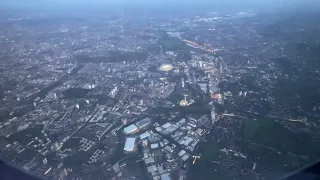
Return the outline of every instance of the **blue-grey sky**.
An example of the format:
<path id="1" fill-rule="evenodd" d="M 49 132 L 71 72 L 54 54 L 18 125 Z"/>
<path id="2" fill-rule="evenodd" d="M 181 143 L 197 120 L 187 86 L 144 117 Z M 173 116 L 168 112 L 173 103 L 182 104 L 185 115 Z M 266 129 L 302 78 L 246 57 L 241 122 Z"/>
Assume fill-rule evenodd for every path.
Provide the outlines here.
<path id="1" fill-rule="evenodd" d="M 72 8 L 81 7 L 92 7 L 90 8 L 109 6 L 125 7 L 127 8 L 142 7 L 171 8 L 169 9 L 178 8 L 176 9 L 188 7 L 192 8 L 197 8 L 202 7 L 215 9 L 222 8 L 259 8 L 272 7 L 281 5 L 286 6 L 294 6 L 298 7 L 297 3 L 315 2 L 319 0 L 1 0 L 0 6 L 3 5 L 9 5 L 12 7 L 26 8 L 51 9 Z"/>

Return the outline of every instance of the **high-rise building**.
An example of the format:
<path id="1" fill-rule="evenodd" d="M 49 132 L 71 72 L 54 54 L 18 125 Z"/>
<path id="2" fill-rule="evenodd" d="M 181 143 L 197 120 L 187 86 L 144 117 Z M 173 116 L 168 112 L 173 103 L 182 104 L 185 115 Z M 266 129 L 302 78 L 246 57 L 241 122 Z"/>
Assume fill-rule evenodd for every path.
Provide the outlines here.
<path id="1" fill-rule="evenodd" d="M 181 79 L 182 87 L 183 89 L 185 86 L 185 84 L 183 76 Z"/>
<path id="2" fill-rule="evenodd" d="M 113 169 L 116 173 L 120 172 L 120 168 L 119 163 L 118 161 L 117 163 L 113 165 Z"/>
<path id="3" fill-rule="evenodd" d="M 190 82 L 191 82 L 190 74 L 188 72 L 187 74 L 187 81 Z"/>
<path id="4" fill-rule="evenodd" d="M 61 170 L 60 176 L 59 174 L 61 180 L 64 180 L 68 174 L 67 170 L 66 169 L 65 167 L 62 172 Z"/>
<path id="5" fill-rule="evenodd" d="M 44 165 L 48 163 L 46 162 L 48 162 L 46 158 L 44 159 L 42 160 L 44 161 L 42 161 Z"/>
<path id="6" fill-rule="evenodd" d="M 211 111 L 211 119 L 212 117 L 211 121 L 212 119 L 212 123 L 213 125 L 216 121 L 217 114 L 216 113 L 214 107 Z"/>
<path id="7" fill-rule="evenodd" d="M 115 96 L 118 92 L 118 87 L 117 86 L 109 93 L 109 97 L 110 96 L 114 98 Z"/>
<path id="8" fill-rule="evenodd" d="M 66 169 L 65 167 L 63 171 L 65 176 L 69 175 L 68 174 L 67 170 Z"/>

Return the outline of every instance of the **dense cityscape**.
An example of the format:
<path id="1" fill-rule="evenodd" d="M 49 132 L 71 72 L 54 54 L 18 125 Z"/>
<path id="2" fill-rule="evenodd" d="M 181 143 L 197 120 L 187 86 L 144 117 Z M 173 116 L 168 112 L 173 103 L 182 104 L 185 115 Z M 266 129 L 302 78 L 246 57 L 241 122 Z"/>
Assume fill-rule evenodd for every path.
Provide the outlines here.
<path id="1" fill-rule="evenodd" d="M 246 180 L 274 179 L 314 162 L 320 155 L 320 124 L 318 120 L 320 108 L 320 65 L 317 61 L 320 57 L 320 22 L 316 13 L 291 13 L 274 8 L 274 10 L 232 10 L 184 13 L 180 12 L 164 15 L 160 12 L 139 12 L 112 14 L 99 11 L 91 14 L 49 14 L 45 12 L 3 13 L 1 17 L 0 43 L 0 139 L 1 159 L 41 179 L 94 180 L 102 179 L 119 180 L 176 180 L 193 179 Z"/>

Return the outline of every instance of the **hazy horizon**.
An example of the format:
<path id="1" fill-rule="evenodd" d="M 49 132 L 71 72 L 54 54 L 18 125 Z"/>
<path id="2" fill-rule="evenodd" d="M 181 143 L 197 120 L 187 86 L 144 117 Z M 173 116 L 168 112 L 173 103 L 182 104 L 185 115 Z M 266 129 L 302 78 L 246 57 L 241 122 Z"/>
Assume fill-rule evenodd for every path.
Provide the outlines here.
<path id="1" fill-rule="evenodd" d="M 314 0 L 301 1 L 303 0 L 239 0 L 187 0 L 182 1 L 180 0 L 134 0 L 136 1 L 130 0 L 4 0 L 0 6 L 14 8 L 22 8 L 49 9 L 53 9 L 74 8 L 79 7 L 94 8 L 98 8 L 114 6 L 120 7 L 131 8 L 140 7 L 161 8 L 178 8 L 191 7 L 197 8 L 202 7 L 215 9 L 216 8 L 261 8 L 281 6 L 295 6 L 295 4 L 300 3 L 306 4 Z"/>

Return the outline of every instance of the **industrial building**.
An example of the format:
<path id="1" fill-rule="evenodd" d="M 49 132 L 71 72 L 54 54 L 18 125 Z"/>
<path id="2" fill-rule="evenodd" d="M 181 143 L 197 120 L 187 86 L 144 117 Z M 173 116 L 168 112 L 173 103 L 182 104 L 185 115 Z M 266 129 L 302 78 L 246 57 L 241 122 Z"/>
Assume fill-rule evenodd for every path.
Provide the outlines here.
<path id="1" fill-rule="evenodd" d="M 139 130 L 136 125 L 132 124 L 133 125 L 130 125 L 124 128 L 124 131 L 123 129 L 124 134 L 133 134 L 138 132 Z"/>
<path id="2" fill-rule="evenodd" d="M 151 134 L 147 131 L 144 133 L 143 133 L 139 136 L 141 140 L 146 138 L 150 136 Z"/>
<path id="3" fill-rule="evenodd" d="M 125 152 L 132 152 L 136 150 L 136 138 L 131 137 L 127 137 L 125 142 L 124 149 Z"/>
<path id="4" fill-rule="evenodd" d="M 161 179 L 164 180 L 170 180 L 170 178 L 169 173 L 165 173 L 161 175 Z"/>
<path id="5" fill-rule="evenodd" d="M 139 127 L 137 128 L 142 129 L 146 127 L 151 124 L 152 120 L 149 118 L 145 118 L 141 120 L 136 123 L 136 127 Z"/>

